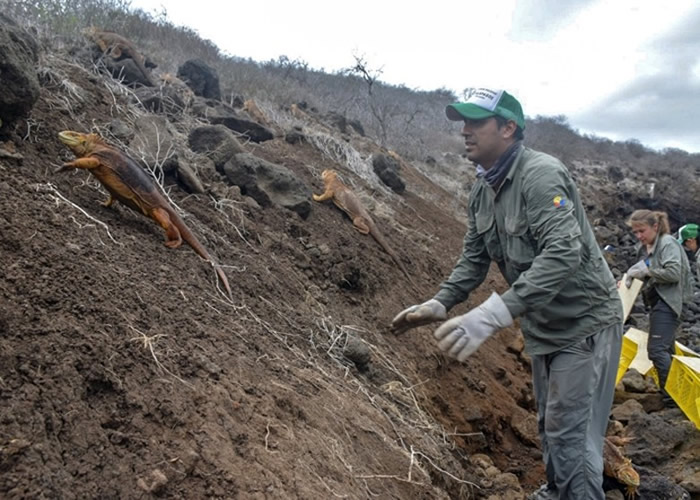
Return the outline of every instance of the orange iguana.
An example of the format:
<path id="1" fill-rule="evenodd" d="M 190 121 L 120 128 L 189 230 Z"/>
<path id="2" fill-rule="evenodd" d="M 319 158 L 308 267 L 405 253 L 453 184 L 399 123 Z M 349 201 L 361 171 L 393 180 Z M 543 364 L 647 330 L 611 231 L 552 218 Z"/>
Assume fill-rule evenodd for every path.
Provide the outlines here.
<path id="1" fill-rule="evenodd" d="M 627 498 L 634 498 L 640 483 L 640 479 L 639 475 L 633 467 L 631 460 L 624 455 L 618 446 L 624 446 L 631 438 L 621 438 L 614 436 L 609 436 L 604 439 L 603 457 L 604 463 L 604 474 L 609 477 L 613 478 L 625 486 Z"/>
<path id="2" fill-rule="evenodd" d="M 335 205 L 345 212 L 352 219 L 353 225 L 361 234 L 370 234 L 396 263 L 401 270 L 406 276 L 413 286 L 415 285 L 409 274 L 396 254 L 389 246 L 382 235 L 354 192 L 337 178 L 337 173 L 333 170 L 327 169 L 323 171 L 321 176 L 323 180 L 325 189 L 322 195 L 313 195 L 314 200 L 320 202 L 332 199 Z"/>
<path id="3" fill-rule="evenodd" d="M 85 30 L 86 36 L 98 45 L 103 54 L 107 54 L 115 60 L 126 58 L 132 59 L 142 74 L 146 82 L 155 87 L 155 85 L 148 71 L 145 66 L 146 62 L 144 57 L 134 46 L 131 42 L 117 33 L 99 30 L 93 26 Z"/>
<path id="4" fill-rule="evenodd" d="M 71 131 L 63 131 L 58 134 L 60 141 L 70 148 L 78 158 L 63 165 L 58 171 L 62 171 L 72 168 L 88 169 L 109 192 L 109 197 L 103 205 L 108 207 L 118 200 L 132 209 L 156 221 L 166 232 L 166 247 L 177 248 L 185 241 L 204 259 L 210 262 L 215 266 L 217 274 L 230 298 L 232 294 L 228 281 L 220 267 L 216 265 L 210 255 L 184 223 L 165 197 L 159 191 L 151 177 L 130 157 L 105 142 L 96 134 L 87 134 Z"/>

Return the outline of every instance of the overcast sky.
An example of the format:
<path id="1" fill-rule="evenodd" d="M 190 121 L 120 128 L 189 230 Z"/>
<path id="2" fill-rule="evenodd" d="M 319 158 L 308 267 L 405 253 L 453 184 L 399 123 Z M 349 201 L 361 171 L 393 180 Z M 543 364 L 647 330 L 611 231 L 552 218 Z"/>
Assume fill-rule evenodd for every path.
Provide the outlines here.
<path id="1" fill-rule="evenodd" d="M 696 0 L 467 0 L 434 0 L 419 2 L 384 0 L 341 2 L 323 0 L 222 2 L 213 0 L 131 0 L 132 7 L 154 14 L 166 11 L 168 20 L 177 25 L 186 25 L 230 55 L 265 61 L 284 55 L 307 62 L 312 67 L 330 72 L 353 65 L 355 54 L 363 58 L 371 69 L 382 69 L 381 81 L 423 90 L 446 88 L 459 92 L 466 87 L 505 88 L 521 101 L 526 115 L 565 115 L 574 129 L 617 140 L 635 139 L 652 148 L 675 147 L 700 154 L 700 48 L 700 3 Z"/>

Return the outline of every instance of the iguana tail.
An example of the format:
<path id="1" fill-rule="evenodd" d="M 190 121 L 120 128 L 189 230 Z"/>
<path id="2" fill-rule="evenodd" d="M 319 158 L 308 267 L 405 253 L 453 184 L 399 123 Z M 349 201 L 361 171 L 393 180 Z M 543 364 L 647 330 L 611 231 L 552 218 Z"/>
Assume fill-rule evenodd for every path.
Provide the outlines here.
<path id="1" fill-rule="evenodd" d="M 232 300 L 232 292 L 227 277 L 221 268 L 213 259 L 208 252 L 184 223 L 177 213 L 169 209 L 168 211 L 172 224 L 176 226 L 179 231 L 182 238 L 200 257 L 209 262 L 214 266 L 217 276 L 221 281 L 230 299 Z"/>
<path id="2" fill-rule="evenodd" d="M 391 248 L 373 223 L 370 226 L 370 231 L 369 231 L 372 236 L 380 245 L 388 255 L 392 257 L 392 258 L 414 288 L 417 288 L 415 283 L 412 279 L 405 267 L 396 254 Z"/>
<path id="3" fill-rule="evenodd" d="M 132 58 L 142 74 L 145 79 L 149 84 L 149 86 L 157 86 L 153 79 L 148 71 L 145 66 L 145 59 L 141 56 L 137 56 Z"/>

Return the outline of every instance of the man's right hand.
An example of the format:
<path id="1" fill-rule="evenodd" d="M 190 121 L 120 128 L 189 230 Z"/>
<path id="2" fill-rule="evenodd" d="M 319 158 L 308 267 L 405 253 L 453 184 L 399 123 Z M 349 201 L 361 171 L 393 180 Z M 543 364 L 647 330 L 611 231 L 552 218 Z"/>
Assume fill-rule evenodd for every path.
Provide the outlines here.
<path id="1" fill-rule="evenodd" d="M 433 299 L 418 305 L 414 305 L 402 311 L 392 320 L 391 327 L 393 332 L 399 334 L 416 327 L 447 319 L 447 312 L 445 306 L 435 299 Z"/>

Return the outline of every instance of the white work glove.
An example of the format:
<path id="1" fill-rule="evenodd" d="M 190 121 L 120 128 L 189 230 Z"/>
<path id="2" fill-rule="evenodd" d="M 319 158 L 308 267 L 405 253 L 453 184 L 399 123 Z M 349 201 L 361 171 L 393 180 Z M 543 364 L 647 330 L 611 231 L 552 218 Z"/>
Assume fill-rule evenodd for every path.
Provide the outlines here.
<path id="1" fill-rule="evenodd" d="M 436 299 L 432 299 L 419 305 L 414 305 L 400 312 L 391 322 L 391 329 L 398 334 L 402 333 L 412 328 L 438 321 L 445 320 L 447 317 L 446 307 Z"/>
<path id="2" fill-rule="evenodd" d="M 626 283 L 627 288 L 631 287 L 632 279 L 635 278 L 642 280 L 649 275 L 649 269 L 647 264 L 645 260 L 641 260 L 629 268 L 626 273 L 627 276 Z"/>
<path id="3" fill-rule="evenodd" d="M 455 358 L 461 362 L 474 353 L 483 342 L 491 335 L 498 330 L 513 325 L 513 319 L 506 305 L 498 294 L 494 292 L 485 302 L 465 314 L 451 319 L 442 324 L 433 334 L 438 341 L 438 347 L 449 356 Z"/>

